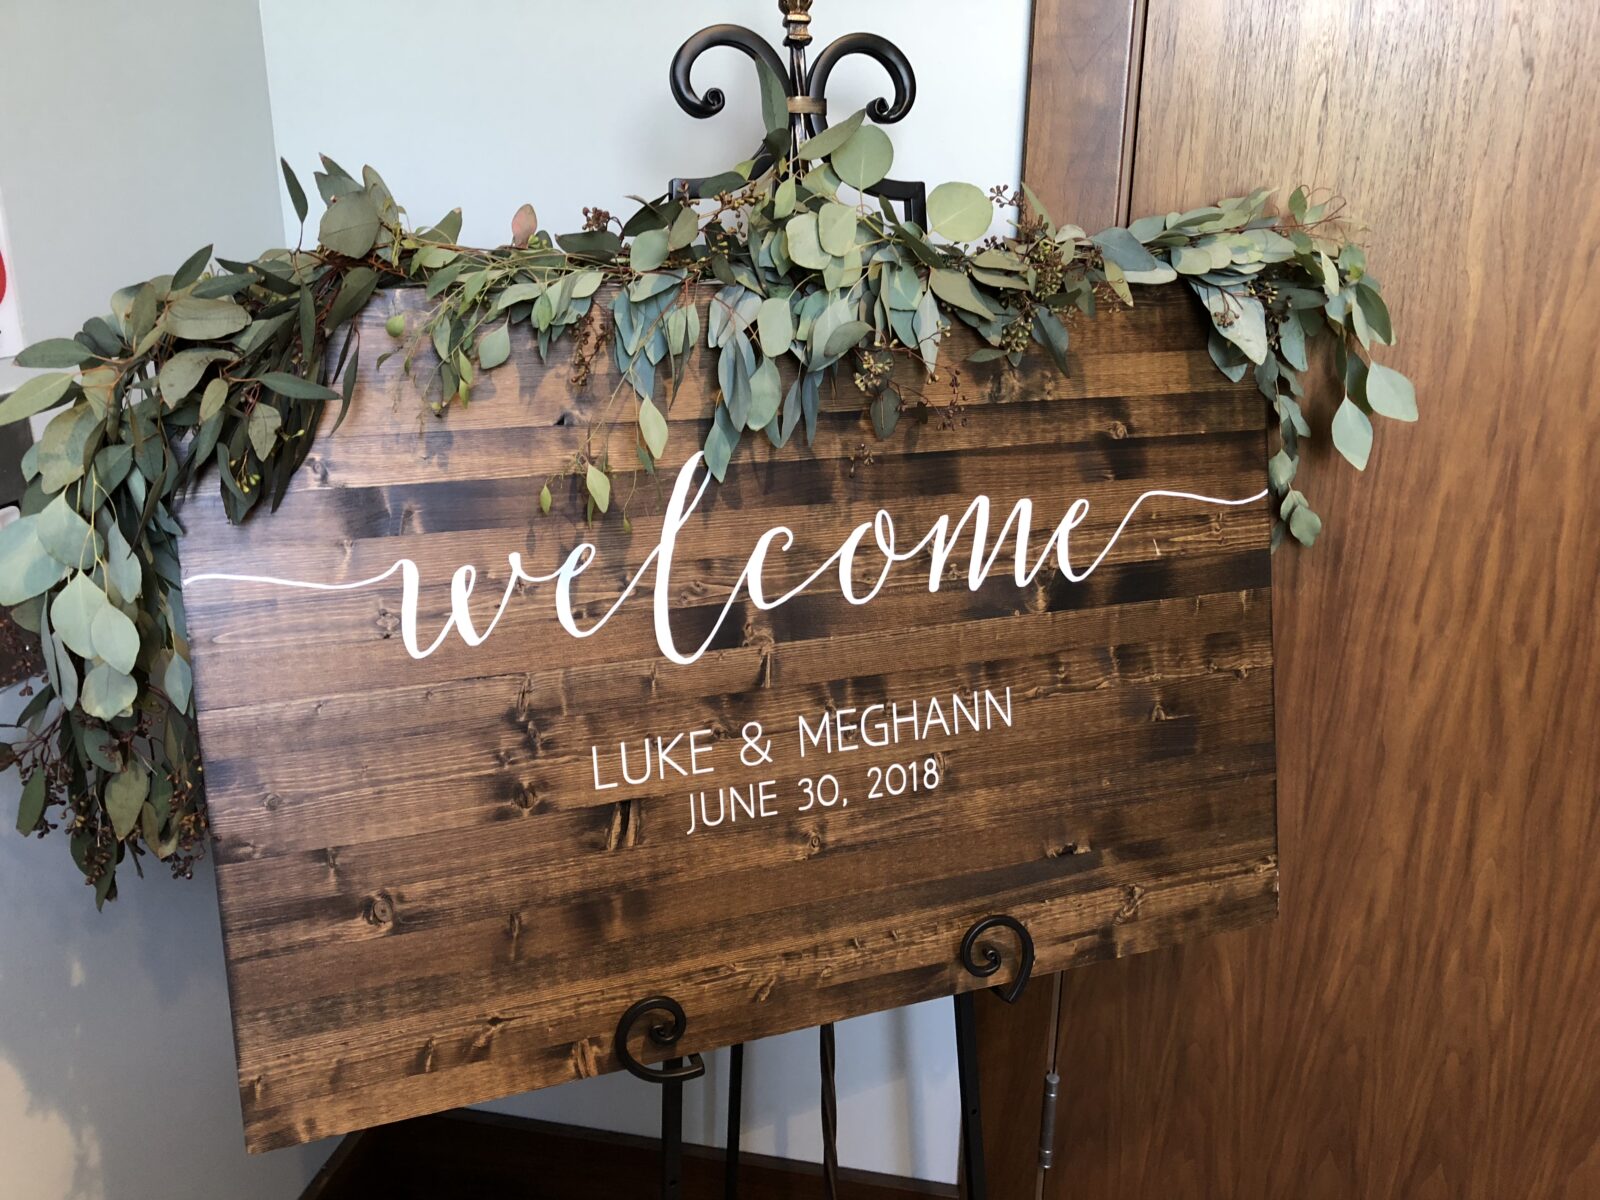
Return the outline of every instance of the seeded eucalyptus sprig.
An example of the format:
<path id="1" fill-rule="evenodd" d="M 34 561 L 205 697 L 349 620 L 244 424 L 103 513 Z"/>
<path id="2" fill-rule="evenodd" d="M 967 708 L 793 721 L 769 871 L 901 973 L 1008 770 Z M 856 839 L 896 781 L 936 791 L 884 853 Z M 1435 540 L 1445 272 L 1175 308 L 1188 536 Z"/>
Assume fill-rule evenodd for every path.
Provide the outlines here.
<path id="1" fill-rule="evenodd" d="M 60 829 L 98 904 L 115 897 L 117 865 L 152 854 L 183 875 L 201 850 L 206 821 L 178 561 L 178 498 L 210 471 L 232 521 L 280 502 L 330 402 L 349 406 L 362 346 L 339 332 L 381 286 L 421 286 L 431 304 L 420 321 L 392 318 L 388 331 L 409 372 L 431 347 L 424 395 L 436 416 L 469 402 L 476 377 L 508 360 L 512 326 L 528 325 L 541 353 L 576 329 L 578 374 L 594 353 L 613 353 L 623 380 L 589 432 L 592 447 L 619 404 L 636 406 L 638 463 L 652 473 L 668 442 L 667 410 L 700 337 L 716 352 L 720 397 L 703 448 L 718 481 L 745 435 L 781 444 L 815 432 L 822 387 L 843 376 L 857 387 L 879 437 L 891 437 L 906 402 L 890 370 L 897 354 L 938 373 L 945 334 L 959 320 L 985 343 L 973 358 L 1018 364 L 1038 345 L 1066 372 L 1070 322 L 1107 302 L 1133 303 L 1133 288 L 1184 279 L 1212 317 L 1211 358 L 1235 381 L 1249 370 L 1278 415 L 1282 444 L 1267 465 L 1281 527 L 1309 546 L 1322 525 L 1295 484 L 1299 442 L 1313 432 L 1302 405 L 1313 340 L 1331 332 L 1333 377 L 1343 396 L 1330 425 L 1335 447 L 1361 469 L 1371 448 L 1370 413 L 1414 421 L 1414 393 L 1401 374 L 1369 360 L 1373 345 L 1393 342 L 1389 314 L 1358 247 L 1343 243 L 1326 207 L 1296 191 L 1285 216 L 1268 216 L 1266 191 L 1097 233 L 1054 223 L 1032 192 L 946 182 L 928 196 L 928 231 L 860 198 L 892 165 L 890 140 L 858 113 L 789 153 L 786 114 L 774 103 L 763 167 L 749 161 L 687 193 L 647 201 L 625 222 L 589 209 L 585 230 L 556 238 L 540 230 L 531 206 L 515 214 L 510 244 L 488 251 L 459 245 L 460 212 L 416 230 L 374 170 L 356 178 L 325 157 L 314 179 L 325 206 L 315 250 L 271 250 L 252 262 L 214 260 L 207 246 L 170 274 L 123 290 L 74 337 L 31 345 L 16 362 L 45 370 L 0 402 L 0 425 L 54 409 L 41 441 L 25 455 L 22 517 L 0 531 L 0 604 L 39 638 L 46 669 L 0 762 L 19 767 L 24 784 L 16 826 L 24 835 Z M 614 464 L 585 451 L 556 471 L 584 479 L 590 517 L 612 509 Z M 284 180 L 303 226 L 308 198 L 286 162 Z M 991 237 L 997 203 L 1018 206 L 1009 234 Z M 588 318 L 600 295 L 612 297 L 602 326 Z M 786 390 L 778 366 L 789 359 L 796 371 Z M 718 287 L 702 313 L 700 283 Z"/>

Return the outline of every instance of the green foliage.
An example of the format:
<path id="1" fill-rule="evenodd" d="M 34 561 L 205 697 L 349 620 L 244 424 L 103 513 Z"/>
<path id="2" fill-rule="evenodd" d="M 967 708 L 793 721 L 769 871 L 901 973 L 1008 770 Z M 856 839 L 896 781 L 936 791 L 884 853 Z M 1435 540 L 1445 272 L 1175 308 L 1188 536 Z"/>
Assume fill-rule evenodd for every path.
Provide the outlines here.
<path id="1" fill-rule="evenodd" d="M 746 435 L 780 445 L 816 435 L 822 391 L 845 370 L 878 437 L 890 437 L 919 396 L 914 381 L 960 365 L 940 361 L 945 333 L 960 322 L 983 343 L 973 359 L 1017 365 L 1037 347 L 1066 372 L 1071 325 L 1113 300 L 1133 304 L 1134 289 L 1182 279 L 1211 317 L 1211 359 L 1236 382 L 1250 372 L 1279 419 L 1279 440 L 1266 469 L 1281 532 L 1309 546 L 1323 527 L 1301 491 L 1311 364 L 1328 364 L 1340 401 L 1328 427 L 1338 452 L 1360 469 L 1372 453 L 1372 416 L 1416 420 L 1411 383 L 1370 354 L 1393 340 L 1391 318 L 1359 248 L 1341 241 L 1326 207 L 1296 190 L 1283 217 L 1268 214 L 1266 191 L 1097 233 L 1054 223 L 1034 194 L 948 183 L 931 192 L 927 232 L 859 196 L 891 170 L 890 142 L 858 112 L 792 151 L 777 90 L 763 82 L 771 166 L 752 179 L 750 163 L 703 183 L 699 197 L 659 196 L 623 222 L 595 209 L 584 231 L 552 238 L 526 204 L 512 218 L 510 244 L 486 251 L 459 246 L 460 210 L 417 230 L 370 167 L 359 180 L 325 157 L 315 183 L 325 205 L 316 250 L 270 251 L 252 262 L 213 261 L 207 246 L 168 275 L 122 290 L 76 336 L 31 346 L 17 361 L 44 369 L 0 403 L 0 424 L 55 410 L 38 446 L 26 456 L 22 517 L 0 531 L 0 600 L 39 640 L 47 670 L 0 765 L 18 764 L 24 781 L 16 826 L 25 834 L 60 829 L 98 903 L 115 896 L 118 864 L 152 855 L 187 874 L 206 826 L 174 508 L 180 493 L 212 474 L 231 521 L 280 502 L 330 402 L 348 407 L 361 353 L 358 337 L 335 336 L 381 287 L 415 286 L 429 299 L 425 313 L 392 315 L 385 329 L 408 372 L 431 350 L 425 389 L 435 415 L 469 402 L 476 379 L 512 357 L 514 326 L 525 326 L 539 353 L 589 321 L 601 284 L 612 283 L 604 337 L 586 338 L 584 353 L 611 352 L 623 381 L 590 430 L 584 446 L 606 446 L 605 429 L 633 408 L 637 463 L 651 474 L 683 433 L 668 417 L 691 352 L 702 340 L 715 355 L 720 396 L 702 446 L 711 475 L 721 481 Z M 539 490 L 538 510 L 550 513 L 556 477 L 570 477 L 590 519 L 627 519 L 631 489 L 618 489 L 607 456 L 584 448 Z M 1018 205 L 1009 235 L 989 236 L 997 203 Z M 306 194 L 286 162 L 283 177 L 301 222 L 308 216 Z"/>

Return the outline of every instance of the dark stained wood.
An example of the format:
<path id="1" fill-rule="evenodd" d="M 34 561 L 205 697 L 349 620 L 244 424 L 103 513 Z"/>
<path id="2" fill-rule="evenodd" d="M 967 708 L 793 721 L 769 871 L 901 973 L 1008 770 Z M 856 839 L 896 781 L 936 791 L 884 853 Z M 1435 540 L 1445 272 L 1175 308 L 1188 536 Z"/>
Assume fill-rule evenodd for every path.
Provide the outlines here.
<path id="1" fill-rule="evenodd" d="M 389 1200 L 498 1200 L 513 1196 L 528 1200 L 637 1200 L 659 1194 L 660 1152 L 658 1140 L 472 1110 L 461 1110 L 403 1121 L 349 1135 L 300 1200 L 367 1200 L 378 1195 Z M 740 1200 L 814 1200 L 827 1194 L 818 1164 L 747 1153 L 740 1155 Z M 915 1200 L 956 1196 L 952 1186 L 845 1168 L 839 1172 L 838 1200 Z M 690 1144 L 683 1146 L 682 1200 L 723 1200 L 725 1159 L 721 1149 Z"/>
<path id="2" fill-rule="evenodd" d="M 712 637 L 710 654 L 687 670 L 664 659 L 654 640 L 647 595 L 634 595 L 598 637 L 574 640 L 556 623 L 550 586 L 524 587 L 483 647 L 452 639 L 420 662 L 401 647 L 398 581 L 332 594 L 215 580 L 186 588 L 247 1138 L 258 1150 L 615 1070 L 611 1034 L 632 1001 L 666 991 L 690 1014 L 683 1050 L 706 1049 L 978 986 L 956 961 L 962 933 L 982 915 L 1009 910 L 1033 931 L 1041 973 L 1269 919 L 1277 908 L 1268 512 L 1153 498 L 1088 580 L 993 578 L 974 592 L 952 577 L 930 593 L 925 555 L 899 566 L 872 604 L 851 606 L 833 581 L 769 611 L 741 596 L 712 638 L 756 536 L 781 522 L 796 538 L 762 573 L 770 595 L 794 585 L 882 506 L 911 540 L 983 492 L 1002 516 L 1029 495 L 1047 532 L 1080 495 L 1091 508 L 1073 535 L 1073 562 L 1086 567 L 1142 492 L 1163 487 L 1238 499 L 1260 490 L 1265 435 L 1260 397 L 1214 372 L 1194 304 L 1175 290 L 1076 329 L 1071 379 L 1042 364 L 1016 374 L 983 366 L 907 380 L 928 406 L 879 443 L 848 386 L 827 399 L 814 451 L 746 443 L 726 485 L 712 488 L 680 534 L 671 577 L 672 628 L 685 648 Z M 608 352 L 577 388 L 569 343 L 542 365 L 523 334 L 510 364 L 481 383 L 470 409 L 436 422 L 395 358 L 375 366 L 391 306 L 417 311 L 416 291 L 382 295 L 361 319 L 367 371 L 344 427 L 320 441 L 278 514 L 232 529 L 210 495 L 186 506 L 185 569 L 344 583 L 375 577 L 404 555 L 418 564 L 421 640 L 443 626 L 455 567 L 479 567 L 474 618 L 487 623 L 508 581 L 507 551 L 546 572 L 587 539 L 598 551 L 572 591 L 581 626 L 608 611 L 659 537 L 665 504 L 644 474 L 619 473 L 613 496 L 631 515 L 584 526 L 576 493 L 562 480 L 551 517 L 536 516 L 538 488 L 572 458 L 590 422 L 608 418 L 612 462 L 633 462 L 632 400 L 619 399 Z M 688 834 L 685 780 L 596 792 L 591 747 L 694 728 L 709 731 L 717 772 L 698 787 L 777 779 L 777 816 Z M 802 758 L 795 718 L 988 688 L 1012 695 L 1014 723 L 918 743 Z M 715 395 L 702 351 L 673 406 L 664 487 L 700 441 Z M 937 791 L 869 797 L 869 767 L 932 757 L 941 773 Z M 801 813 L 800 776 L 837 772 L 850 805 Z M 772 739 L 772 767 L 740 766 L 741 731 L 756 720 Z M 851 586 L 869 589 L 883 561 L 860 557 Z M 973 348 L 960 333 L 942 351 L 953 365 Z"/>
<path id="3" fill-rule="evenodd" d="M 1091 232 L 1128 221 L 1129 165 L 1132 156 L 1146 0 L 1034 0 L 1023 176 L 1059 221 L 1076 223 Z"/>
<path id="4" fill-rule="evenodd" d="M 1600 1195 L 1600 749 L 1600 642 L 1594 586 L 1600 575 L 1600 506 L 1594 498 L 1593 448 L 1600 440 L 1594 248 L 1600 241 L 1600 9 L 1592 4 L 1467 0 L 1445 5 L 1303 4 L 1264 0 L 1152 0 L 1135 180 L 1136 212 L 1185 208 L 1264 183 L 1338 186 L 1360 226 L 1400 332 L 1389 360 L 1415 378 L 1423 418 L 1414 428 L 1385 423 L 1364 477 L 1324 454 L 1308 487 L 1328 525 L 1315 551 L 1275 557 L 1283 916 L 1275 925 L 1064 976 L 1060 1197 L 1370 1200 L 1576 1200 Z"/>

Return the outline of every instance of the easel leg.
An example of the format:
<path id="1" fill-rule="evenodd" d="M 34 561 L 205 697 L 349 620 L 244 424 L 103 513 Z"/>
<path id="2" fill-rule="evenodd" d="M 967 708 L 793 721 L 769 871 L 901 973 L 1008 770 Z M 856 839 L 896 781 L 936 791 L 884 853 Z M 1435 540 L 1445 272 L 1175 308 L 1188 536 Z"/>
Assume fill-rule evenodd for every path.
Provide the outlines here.
<path id="1" fill-rule="evenodd" d="M 961 1131 L 963 1172 L 966 1186 L 964 1194 L 968 1200 L 987 1200 L 987 1180 L 984 1160 L 975 1021 L 974 993 L 966 992 L 954 998 L 958 1073 L 962 1115 Z"/>
<path id="2" fill-rule="evenodd" d="M 838 1175 L 836 1073 L 836 1050 L 835 1027 L 831 1022 L 819 1027 L 820 1102 L 822 1130 L 823 1170 L 829 1200 L 837 1200 L 839 1180 Z"/>
<path id="3" fill-rule="evenodd" d="M 681 1200 L 683 1106 L 683 1084 L 673 1079 L 662 1084 L 662 1163 L 661 1194 L 662 1200 Z M 668 1059 L 665 1065 L 669 1070 L 683 1066 L 681 1058 Z"/>
<path id="4" fill-rule="evenodd" d="M 737 1200 L 741 1134 L 742 1100 L 742 1085 L 744 1069 L 744 1043 L 738 1043 L 731 1048 L 725 1165 L 725 1177 L 724 1192 L 725 1200 Z"/>

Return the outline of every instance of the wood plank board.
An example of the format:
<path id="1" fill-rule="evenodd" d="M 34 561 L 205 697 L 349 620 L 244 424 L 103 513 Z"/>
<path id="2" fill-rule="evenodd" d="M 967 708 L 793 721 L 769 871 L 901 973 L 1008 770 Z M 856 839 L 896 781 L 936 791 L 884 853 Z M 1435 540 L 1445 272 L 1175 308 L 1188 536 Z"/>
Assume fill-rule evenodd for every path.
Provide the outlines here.
<path id="1" fill-rule="evenodd" d="M 612 1032 L 633 1001 L 665 992 L 689 1014 L 681 1051 L 696 1051 L 985 985 L 960 967 L 956 950 L 974 920 L 1009 911 L 1030 928 L 1042 973 L 1271 918 L 1277 902 L 1268 509 L 1143 494 L 1163 489 L 1238 501 L 1260 492 L 1265 432 L 1260 396 L 1217 375 L 1190 298 L 1165 290 L 1134 311 L 1113 310 L 1074 329 L 1073 372 L 961 365 L 931 382 L 904 368 L 914 406 L 891 439 L 877 441 L 848 380 L 825 397 L 815 445 L 777 449 L 747 434 L 726 482 L 677 515 L 666 496 L 701 439 L 716 399 L 710 354 L 697 352 L 670 411 L 671 440 L 656 477 L 619 471 L 613 497 L 629 511 L 586 525 L 576 489 L 559 480 L 551 516 L 537 515 L 538 489 L 580 450 L 594 421 L 613 462 L 634 462 L 634 409 L 602 352 L 580 385 L 570 341 L 543 362 L 520 329 L 511 363 L 482 382 L 469 410 L 427 416 L 423 358 L 407 378 L 382 326 L 392 311 L 420 312 L 416 291 L 380 294 L 360 320 L 363 372 L 346 424 L 329 437 L 332 414 L 279 513 L 229 527 L 215 497 L 197 494 L 184 508 L 186 592 L 248 1146 L 263 1150 L 617 1069 Z M 787 526 L 793 545 L 770 552 L 758 577 L 768 599 L 796 588 L 881 509 L 895 522 L 893 564 L 874 531 L 861 552 L 778 607 L 751 599 L 748 560 L 764 530 Z M 505 611 L 481 645 L 450 633 L 424 658 L 407 651 L 401 575 L 361 586 L 402 558 L 416 564 L 415 640 L 428 644 L 452 617 L 452 573 L 476 568 L 470 613 L 479 632 Z M 1007 516 L 1024 497 L 1035 507 L 1028 563 L 1079 498 L 1088 502 L 1066 541 L 1077 583 L 1051 563 L 1019 585 Z M 581 542 L 594 546 L 589 568 L 569 578 L 574 625 L 595 635 L 574 638 L 557 618 L 557 583 L 515 582 L 509 552 L 529 575 L 554 572 Z M 990 498 L 994 570 L 971 587 L 972 524 L 956 525 L 980 492 Z M 959 531 L 942 572 L 919 543 L 943 515 Z M 652 555 L 670 525 L 676 548 L 660 589 Z M 655 626 L 658 601 L 680 658 L 708 647 L 694 663 L 672 661 Z M 643 738 L 677 746 L 643 778 Z M 975 344 L 957 332 L 942 347 L 946 364 L 961 364 Z M 214 575 L 314 582 L 347 590 L 312 590 Z M 680 775 L 694 744 L 705 775 Z"/>

